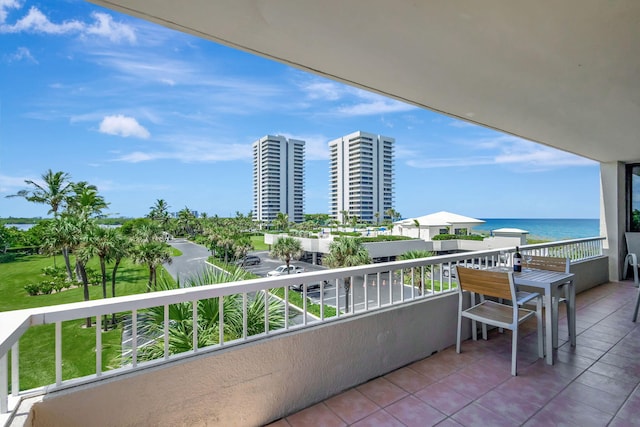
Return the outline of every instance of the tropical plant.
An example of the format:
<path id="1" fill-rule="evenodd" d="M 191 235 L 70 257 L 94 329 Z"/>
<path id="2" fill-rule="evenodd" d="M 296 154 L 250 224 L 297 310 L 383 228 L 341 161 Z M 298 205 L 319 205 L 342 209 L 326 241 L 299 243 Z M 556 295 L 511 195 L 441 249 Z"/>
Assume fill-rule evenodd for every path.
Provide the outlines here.
<path id="1" fill-rule="evenodd" d="M 273 221 L 273 225 L 276 229 L 281 231 L 286 233 L 289 229 L 289 218 L 287 214 L 280 212 L 278 212 L 276 217 Z"/>
<path id="2" fill-rule="evenodd" d="M 172 259 L 171 247 L 165 241 L 160 226 L 153 222 L 148 223 L 141 223 L 140 228 L 134 229 L 133 234 L 134 245 L 131 251 L 131 255 L 135 263 L 147 265 L 149 270 L 149 279 L 147 287 L 147 292 L 151 291 L 152 287 L 156 288 L 157 282 L 157 267 L 165 263 L 171 263 Z"/>
<path id="3" fill-rule="evenodd" d="M 290 237 L 280 237 L 273 245 L 270 254 L 270 256 L 283 260 L 287 266 L 287 271 L 289 274 L 289 267 L 292 259 L 298 259 L 304 254 L 300 240 Z"/>
<path id="4" fill-rule="evenodd" d="M 164 199 L 157 199 L 154 205 L 150 209 L 150 211 L 147 217 L 159 223 L 163 230 L 166 231 L 168 230 L 171 219 L 168 209 L 170 207 Z"/>
<path id="5" fill-rule="evenodd" d="M 362 265 L 371 263 L 371 259 L 368 252 L 364 247 L 359 238 L 339 237 L 332 242 L 329 247 L 329 254 L 323 258 L 323 264 L 331 268 L 335 268 L 348 267 Z M 345 311 L 349 312 L 349 300 L 351 284 L 351 277 L 345 277 L 343 281 L 345 292 Z"/>
<path id="6" fill-rule="evenodd" d="M 249 297 L 247 307 L 246 336 L 264 333 L 265 329 L 272 330 L 284 327 L 284 305 L 281 300 L 261 291 Z M 193 314 L 194 304 L 190 302 L 169 305 L 169 355 L 193 350 Z M 154 337 L 149 344 L 139 349 L 138 358 L 142 360 L 152 360 L 162 357 L 164 353 L 163 327 L 164 323 L 164 307 L 154 307 L 139 315 L 139 332 L 146 337 Z M 197 301 L 197 346 L 201 348 L 219 343 L 220 331 L 220 297 Z M 167 290 L 241 281 L 247 278 L 247 272 L 240 269 L 230 273 L 206 269 L 190 276 L 185 282 L 172 284 L 162 278 L 159 282 L 159 290 Z M 223 337 L 226 342 L 245 337 L 243 317 L 243 294 L 235 294 L 223 297 Z M 266 304 L 268 307 L 268 329 L 265 325 Z"/>
<path id="7" fill-rule="evenodd" d="M 5 197 L 21 197 L 30 202 L 49 205 L 50 209 L 48 213 L 53 213 L 54 217 L 57 216 L 59 210 L 63 206 L 67 199 L 68 194 L 72 192 L 72 185 L 69 174 L 61 171 L 54 172 L 50 169 L 41 176 L 43 183 L 41 184 L 31 180 L 25 180 L 25 183 L 33 187 L 32 188 L 18 191 L 18 193 Z"/>
<path id="8" fill-rule="evenodd" d="M 428 279 L 432 270 L 432 265 L 425 265 L 419 268 L 403 269 L 403 275 L 405 284 L 409 284 L 413 283 L 414 286 L 418 288 L 418 292 L 422 291 L 423 278 Z M 435 253 L 427 250 L 412 250 L 406 252 L 399 257 L 400 260 L 411 260 L 431 257 L 436 255 Z"/>
<path id="9" fill-rule="evenodd" d="M 413 222 L 418 231 L 418 239 L 420 239 L 420 233 L 421 231 L 420 226 L 420 222 L 416 219 L 414 219 Z"/>
<path id="10" fill-rule="evenodd" d="M 177 217 L 177 222 L 176 226 L 179 234 L 194 236 L 199 229 L 199 224 L 196 217 L 189 208 L 185 206 L 185 208 L 179 211 Z"/>

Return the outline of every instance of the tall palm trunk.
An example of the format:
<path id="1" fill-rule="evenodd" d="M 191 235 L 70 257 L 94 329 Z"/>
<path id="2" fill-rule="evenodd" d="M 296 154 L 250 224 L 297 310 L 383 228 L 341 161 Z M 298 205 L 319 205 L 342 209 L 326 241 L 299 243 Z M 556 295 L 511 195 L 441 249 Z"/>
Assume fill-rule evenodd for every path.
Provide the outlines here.
<path id="1" fill-rule="evenodd" d="M 69 255 L 69 251 L 67 247 L 63 247 L 62 250 L 62 254 L 64 259 L 67 272 L 68 280 L 71 281 L 73 280 L 73 275 L 70 262 Z"/>
<path id="2" fill-rule="evenodd" d="M 112 272 L 111 279 L 111 284 L 112 297 L 113 299 L 116 295 L 116 276 L 119 265 L 121 261 L 121 259 L 120 258 L 116 258 Z M 112 325 L 116 325 L 116 313 L 112 313 Z"/>
<path id="3" fill-rule="evenodd" d="M 149 280 L 147 286 L 147 292 L 151 292 L 152 285 L 153 283 L 154 269 L 152 265 L 149 265 Z"/>
<path id="4" fill-rule="evenodd" d="M 83 262 L 80 260 L 76 260 L 76 266 L 78 269 L 80 274 L 79 275 L 81 280 L 83 284 L 83 291 L 84 301 L 89 301 L 90 297 L 89 292 L 89 285 L 85 267 Z M 91 317 L 86 317 L 86 327 L 91 329 L 92 324 Z"/>

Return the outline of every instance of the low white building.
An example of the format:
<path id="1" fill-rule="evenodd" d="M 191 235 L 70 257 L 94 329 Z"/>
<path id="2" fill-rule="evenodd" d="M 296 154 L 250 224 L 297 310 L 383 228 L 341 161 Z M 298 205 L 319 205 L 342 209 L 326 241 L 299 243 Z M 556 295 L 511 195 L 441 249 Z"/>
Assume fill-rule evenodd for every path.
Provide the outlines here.
<path id="1" fill-rule="evenodd" d="M 394 223 L 392 234 L 422 239 L 426 241 L 431 241 L 435 235 L 442 234 L 449 234 L 464 235 L 471 234 L 472 227 L 486 223 L 485 221 L 452 213 L 444 211 L 439 212 L 415 218 L 410 218 L 398 221 Z"/>

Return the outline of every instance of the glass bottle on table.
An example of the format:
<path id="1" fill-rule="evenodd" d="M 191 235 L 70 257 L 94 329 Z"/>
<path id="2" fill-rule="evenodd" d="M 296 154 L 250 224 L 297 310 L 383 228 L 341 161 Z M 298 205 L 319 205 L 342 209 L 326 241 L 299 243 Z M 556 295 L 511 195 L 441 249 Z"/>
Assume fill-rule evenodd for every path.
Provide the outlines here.
<path id="1" fill-rule="evenodd" d="M 521 272 L 522 270 L 522 256 L 519 251 L 519 247 L 516 246 L 516 250 L 514 255 L 513 258 L 513 271 L 516 272 Z"/>

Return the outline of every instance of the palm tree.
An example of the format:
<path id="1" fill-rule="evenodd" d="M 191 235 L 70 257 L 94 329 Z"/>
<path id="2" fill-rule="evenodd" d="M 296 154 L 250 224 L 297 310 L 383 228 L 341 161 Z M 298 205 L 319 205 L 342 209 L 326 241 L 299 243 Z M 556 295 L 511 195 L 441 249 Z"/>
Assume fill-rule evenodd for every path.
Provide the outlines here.
<path id="1" fill-rule="evenodd" d="M 157 267 L 165 263 L 171 263 L 171 247 L 163 240 L 162 231 L 158 225 L 154 223 L 144 223 L 134 231 L 134 239 L 136 243 L 132 250 L 132 256 L 135 262 L 139 264 L 146 264 L 149 268 L 149 279 L 147 287 L 147 292 L 149 292 L 153 286 L 157 285 Z"/>
<path id="2" fill-rule="evenodd" d="M 380 212 L 378 211 L 379 212 L 375 212 L 374 215 L 376 221 L 376 225 L 379 225 L 380 221 Z"/>
<path id="3" fill-rule="evenodd" d="M 276 229 L 281 231 L 286 232 L 289 230 L 289 218 L 287 214 L 280 212 L 279 211 L 276 217 L 273 222 L 274 226 Z"/>
<path id="4" fill-rule="evenodd" d="M 329 247 L 329 254 L 323 258 L 323 264 L 331 268 L 335 268 L 348 267 L 362 265 L 371 263 L 371 259 L 368 252 L 364 247 L 360 239 L 356 238 L 342 237 L 334 240 Z M 345 292 L 345 311 L 349 312 L 349 298 L 351 283 L 350 277 L 345 277 L 343 280 Z"/>
<path id="5" fill-rule="evenodd" d="M 169 223 L 171 219 L 168 209 L 170 207 L 164 199 L 157 199 L 154 205 L 150 208 L 150 212 L 147 217 L 159 223 L 164 231 L 167 231 Z"/>
<path id="6" fill-rule="evenodd" d="M 194 236 L 194 230 L 197 222 L 195 217 L 189 208 L 185 206 L 186 207 L 178 212 L 177 223 L 178 228 L 182 234 L 186 234 L 190 236 Z"/>
<path id="7" fill-rule="evenodd" d="M 346 210 L 341 210 L 340 213 L 342 217 L 342 224 L 347 224 L 347 223 L 349 219 L 349 212 Z"/>
<path id="8" fill-rule="evenodd" d="M 33 188 L 29 190 L 21 190 L 17 193 L 5 197 L 22 197 L 31 202 L 50 205 L 50 209 L 48 213 L 52 213 L 56 217 L 60 209 L 66 201 L 68 195 L 72 190 L 72 185 L 69 174 L 61 171 L 55 172 L 55 174 L 50 168 L 46 173 L 41 176 L 45 184 L 42 185 L 32 180 L 25 180 L 25 183 L 31 185 Z"/>
<path id="9" fill-rule="evenodd" d="M 99 195 L 97 187 L 84 181 L 72 184 L 72 193 L 68 194 L 66 199 L 67 207 L 67 211 L 76 215 L 80 215 L 86 217 L 98 217 L 102 215 L 102 210 L 106 209 L 109 205 L 102 196 Z"/>
<path id="10" fill-rule="evenodd" d="M 265 332 L 265 305 L 268 304 L 268 330 L 274 330 L 284 327 L 284 303 L 266 292 L 258 292 L 250 298 L 247 308 L 247 336 Z M 193 304 L 189 302 L 169 305 L 169 353 L 174 354 L 193 350 Z M 139 349 L 139 360 L 151 360 L 164 356 L 164 342 L 163 337 L 164 307 L 154 307 L 139 315 L 140 333 L 146 336 L 159 336 L 151 344 Z M 197 308 L 198 327 L 197 331 L 198 341 L 197 346 L 201 348 L 219 343 L 220 319 L 220 301 L 218 297 L 198 301 Z M 160 290 L 166 290 L 240 281 L 249 278 L 245 270 L 237 270 L 231 273 L 209 270 L 203 270 L 191 276 L 183 283 L 173 284 L 161 278 L 159 284 Z M 235 340 L 244 336 L 242 294 L 224 296 L 224 317 L 223 336 L 225 341 Z"/>
<path id="11" fill-rule="evenodd" d="M 106 264 L 108 260 L 110 260 L 114 245 L 113 233 L 114 229 L 107 229 L 92 223 L 84 237 L 84 245 L 83 250 L 85 251 L 88 258 L 96 256 L 99 258 L 100 269 L 101 273 L 101 281 L 103 297 L 105 300 L 107 297 L 107 281 Z"/>
<path id="12" fill-rule="evenodd" d="M 413 221 L 416 228 L 417 228 L 418 232 L 418 239 L 420 239 L 420 224 L 418 220 L 416 219 L 413 220 Z"/>
<path id="13" fill-rule="evenodd" d="M 430 251 L 424 250 L 410 250 L 399 256 L 399 260 L 405 260 L 426 258 L 430 257 L 435 256 L 435 253 Z M 417 281 L 416 279 L 416 275 L 413 276 L 413 283 L 415 287 L 417 287 L 419 292 L 423 291 L 422 290 L 422 274 L 417 274 Z M 403 273 L 405 280 L 408 284 L 412 283 L 412 274 L 414 273 L 413 269 L 405 269 Z M 429 277 L 432 267 L 431 265 L 426 265 L 422 267 L 427 277 Z"/>
<path id="14" fill-rule="evenodd" d="M 281 237 L 274 243 L 270 253 L 270 256 L 283 260 L 287 266 L 287 271 L 289 274 L 289 267 L 292 259 L 298 259 L 304 254 L 300 240 L 292 237 Z"/>

